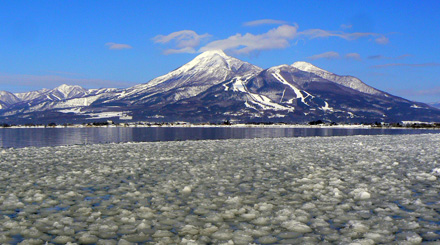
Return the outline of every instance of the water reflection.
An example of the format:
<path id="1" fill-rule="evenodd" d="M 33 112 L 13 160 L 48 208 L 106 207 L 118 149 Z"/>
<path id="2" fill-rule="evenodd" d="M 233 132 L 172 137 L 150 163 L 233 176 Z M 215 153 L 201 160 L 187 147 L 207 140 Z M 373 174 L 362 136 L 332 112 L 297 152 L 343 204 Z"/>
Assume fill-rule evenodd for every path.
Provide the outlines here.
<path id="1" fill-rule="evenodd" d="M 264 128 L 210 127 L 206 128 L 200 127 L 147 127 L 143 128 L 129 127 L 110 127 L 106 128 L 0 128 L 0 148 L 36 146 L 38 147 L 45 146 L 88 144 L 103 143 L 161 141 L 190 140 L 217 139 L 232 139 L 255 138 L 303 137 L 320 136 L 368 135 L 389 134 L 408 134 L 431 133 L 439 133 L 439 130 L 387 129 L 336 128 Z"/>

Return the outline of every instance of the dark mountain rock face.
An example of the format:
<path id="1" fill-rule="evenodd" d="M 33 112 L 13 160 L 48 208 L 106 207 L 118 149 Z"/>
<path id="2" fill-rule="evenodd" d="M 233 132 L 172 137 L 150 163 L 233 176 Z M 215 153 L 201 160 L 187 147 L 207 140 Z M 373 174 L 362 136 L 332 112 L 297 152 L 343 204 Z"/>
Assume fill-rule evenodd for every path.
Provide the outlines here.
<path id="1" fill-rule="evenodd" d="M 301 123 L 317 120 L 324 120 L 347 123 L 384 121 L 388 122 L 411 121 L 440 121 L 440 109 L 394 96 L 371 87 L 354 77 L 337 75 L 314 66 L 306 62 L 296 62 L 292 65 L 281 65 L 264 70 L 251 64 L 226 55 L 221 51 L 208 51 L 197 56 L 194 60 L 167 74 L 154 79 L 147 83 L 138 85 L 125 89 L 84 89 L 78 86 L 63 85 L 52 90 L 43 90 L 17 94 L 0 91 L 0 122 L 30 123 L 65 122 L 79 122 L 104 119 L 119 120 L 156 121 L 220 122 L 226 120 L 242 122 L 297 122 Z"/>

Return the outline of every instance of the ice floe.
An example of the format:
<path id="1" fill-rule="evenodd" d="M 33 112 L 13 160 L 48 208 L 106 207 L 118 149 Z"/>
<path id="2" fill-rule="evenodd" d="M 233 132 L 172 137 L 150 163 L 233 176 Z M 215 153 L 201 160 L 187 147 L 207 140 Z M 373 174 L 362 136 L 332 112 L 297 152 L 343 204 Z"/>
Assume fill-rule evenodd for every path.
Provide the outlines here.
<path id="1" fill-rule="evenodd" d="M 57 147 L 3 149 L 0 155 L 0 243 L 5 244 L 174 244 L 298 244 L 307 243 L 374 244 L 381 243 L 414 244 L 440 241 L 440 181 L 439 151 L 440 135 L 418 135 L 326 137 L 162 142 L 84 145 Z"/>

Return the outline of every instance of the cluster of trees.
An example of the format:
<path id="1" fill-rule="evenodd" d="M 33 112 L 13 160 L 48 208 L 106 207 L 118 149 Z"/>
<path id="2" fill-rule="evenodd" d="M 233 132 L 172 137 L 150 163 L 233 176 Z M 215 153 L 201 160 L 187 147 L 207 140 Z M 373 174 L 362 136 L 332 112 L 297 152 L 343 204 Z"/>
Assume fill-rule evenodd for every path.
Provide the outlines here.
<path id="1" fill-rule="evenodd" d="M 315 120 L 317 121 L 312 121 L 307 124 L 312 125 L 325 125 L 332 126 L 339 125 L 335 122 L 325 122 L 321 120 Z"/>

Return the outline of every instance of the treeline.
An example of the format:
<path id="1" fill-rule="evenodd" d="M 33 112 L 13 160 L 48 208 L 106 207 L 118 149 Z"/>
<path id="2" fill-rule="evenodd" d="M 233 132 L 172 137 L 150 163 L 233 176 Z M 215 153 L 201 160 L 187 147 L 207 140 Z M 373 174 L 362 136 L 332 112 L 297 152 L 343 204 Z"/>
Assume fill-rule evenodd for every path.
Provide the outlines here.
<path id="1" fill-rule="evenodd" d="M 20 125 L 14 124 L 0 123 L 0 128 L 19 127 L 73 127 L 77 126 L 90 127 L 117 126 L 121 126 L 125 127 L 132 126 L 157 126 L 189 126 L 187 125 L 202 126 L 206 125 L 209 126 L 231 126 L 235 124 L 256 125 L 262 125 L 260 126 L 269 125 L 298 125 L 327 126 L 350 125 L 359 125 L 370 126 L 376 128 L 387 128 L 391 127 L 398 128 L 425 128 L 440 129 L 440 123 L 422 123 L 424 122 L 416 123 L 386 123 L 382 122 L 366 123 L 338 123 L 330 121 L 318 120 L 311 121 L 307 123 L 297 123 L 275 122 L 249 122 L 245 123 L 239 122 L 235 123 L 228 120 L 223 121 L 215 123 L 210 122 L 206 123 L 197 123 L 193 124 L 185 122 L 143 122 L 121 123 L 114 122 L 109 120 L 110 121 L 97 121 L 88 123 L 76 124 L 67 123 L 59 124 L 53 122 L 46 124 L 39 124 L 29 123 Z"/>

